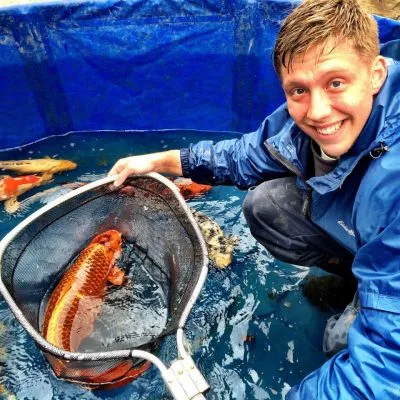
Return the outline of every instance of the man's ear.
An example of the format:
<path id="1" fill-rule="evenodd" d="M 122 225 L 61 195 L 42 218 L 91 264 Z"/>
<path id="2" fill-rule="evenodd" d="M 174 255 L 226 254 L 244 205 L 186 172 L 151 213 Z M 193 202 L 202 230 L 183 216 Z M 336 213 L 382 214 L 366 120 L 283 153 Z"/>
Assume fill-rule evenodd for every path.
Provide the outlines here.
<path id="1" fill-rule="evenodd" d="M 384 57 L 380 55 L 378 55 L 374 60 L 372 63 L 371 68 L 371 82 L 373 94 L 377 94 L 380 90 L 386 78 L 387 74 L 387 66 L 386 61 Z"/>

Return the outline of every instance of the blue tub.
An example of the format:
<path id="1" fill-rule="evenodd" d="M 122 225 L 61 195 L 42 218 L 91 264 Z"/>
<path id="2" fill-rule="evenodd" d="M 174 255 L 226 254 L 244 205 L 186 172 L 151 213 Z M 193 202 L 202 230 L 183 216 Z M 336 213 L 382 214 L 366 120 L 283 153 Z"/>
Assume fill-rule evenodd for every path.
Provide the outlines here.
<path id="1" fill-rule="evenodd" d="M 220 138 L 223 132 L 234 135 L 255 129 L 266 116 L 285 100 L 271 63 L 271 53 L 280 21 L 297 2 L 288 0 L 125 0 L 66 1 L 62 0 L 12 7 L 0 6 L 0 151 L 0 159 L 15 158 L 20 154 L 36 156 L 53 155 L 40 153 L 40 143 L 33 146 L 28 154 L 18 149 L 23 145 L 54 135 L 49 146 L 63 156 L 62 148 L 70 150 L 77 137 L 87 133 L 86 151 L 105 171 L 111 166 L 92 155 L 106 150 L 102 142 L 106 131 L 128 131 L 142 140 L 141 131 L 153 131 L 159 148 L 182 144 L 207 136 Z M 305 271 L 289 266 L 282 274 L 282 265 L 255 243 L 240 218 L 225 211 L 232 208 L 239 210 L 244 194 L 232 188 L 217 189 L 211 203 L 196 205 L 214 216 L 224 229 L 241 236 L 243 245 L 237 255 L 235 268 L 223 272 L 211 271 L 204 293 L 194 307 L 192 319 L 188 322 L 195 360 L 211 385 L 209 399 L 281 399 L 290 387 L 325 360 L 318 341 L 329 313 L 320 312 L 305 302 L 294 288 Z M 130 387 L 107 393 L 94 394 L 68 384 L 56 381 L 37 348 L 16 323 L 2 299 L 0 299 L 0 379 L 0 397 L 16 393 L 18 398 L 67 399 L 121 398 L 148 399 L 168 398 L 156 371 L 152 370 Z M 395 54 L 390 40 L 400 37 L 400 22 L 378 17 L 383 54 Z M 1 217 L 2 230 L 11 228 L 16 221 Z M 99 144 L 93 153 L 93 131 L 99 131 Z M 56 137 L 68 132 L 81 132 L 68 137 Z M 170 355 L 168 339 L 162 353 Z"/>

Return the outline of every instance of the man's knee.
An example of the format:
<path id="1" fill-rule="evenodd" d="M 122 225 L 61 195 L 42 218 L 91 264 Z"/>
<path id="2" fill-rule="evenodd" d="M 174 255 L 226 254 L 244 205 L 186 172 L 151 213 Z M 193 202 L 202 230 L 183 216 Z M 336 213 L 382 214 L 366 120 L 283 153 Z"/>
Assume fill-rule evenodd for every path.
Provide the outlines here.
<path id="1" fill-rule="evenodd" d="M 278 259 L 290 263 L 308 266 L 317 265 L 330 272 L 345 276 L 346 271 L 350 269 L 351 262 L 345 262 L 344 271 L 337 265 L 330 264 L 329 260 L 333 257 L 343 260 L 352 260 L 351 254 L 333 239 L 326 234 L 302 213 L 303 194 L 296 186 L 296 179 L 291 177 L 264 182 L 256 187 L 249 190 L 243 205 L 243 212 L 250 229 L 252 235 Z"/>
<path id="2" fill-rule="evenodd" d="M 263 215 L 263 218 L 267 218 L 269 216 L 264 216 L 262 208 L 269 208 L 265 206 L 266 201 L 265 194 L 263 190 L 262 191 L 258 185 L 249 189 L 244 201 L 243 206 L 243 212 L 246 220 L 250 228 L 255 224 L 260 215 Z"/>
<path id="3" fill-rule="evenodd" d="M 289 201 L 293 207 L 294 200 L 289 187 L 295 187 L 295 178 L 285 178 L 264 182 L 258 186 L 250 188 L 243 204 L 243 212 L 247 222 L 251 231 L 256 231 L 260 229 L 270 228 L 275 226 L 280 231 L 285 231 L 289 226 L 288 216 L 285 205 Z"/>
<path id="4" fill-rule="evenodd" d="M 291 225 L 291 215 L 282 208 L 282 204 L 286 201 L 285 196 L 285 186 L 284 182 L 267 181 L 256 187 L 250 189 L 243 204 L 243 212 L 253 237 L 267 249 L 273 256 L 282 261 L 293 263 L 298 263 L 299 259 L 303 259 L 302 253 L 306 251 L 306 247 L 294 239 L 290 238 Z"/>

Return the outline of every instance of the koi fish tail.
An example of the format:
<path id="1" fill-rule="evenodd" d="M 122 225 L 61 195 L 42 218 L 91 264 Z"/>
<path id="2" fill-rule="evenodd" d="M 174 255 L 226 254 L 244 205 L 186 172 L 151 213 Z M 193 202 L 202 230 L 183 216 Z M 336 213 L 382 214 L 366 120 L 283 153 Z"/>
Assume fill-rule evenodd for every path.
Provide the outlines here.
<path id="1" fill-rule="evenodd" d="M 15 196 L 5 201 L 4 206 L 5 211 L 10 214 L 12 214 L 18 211 L 20 207 L 20 203 Z"/>

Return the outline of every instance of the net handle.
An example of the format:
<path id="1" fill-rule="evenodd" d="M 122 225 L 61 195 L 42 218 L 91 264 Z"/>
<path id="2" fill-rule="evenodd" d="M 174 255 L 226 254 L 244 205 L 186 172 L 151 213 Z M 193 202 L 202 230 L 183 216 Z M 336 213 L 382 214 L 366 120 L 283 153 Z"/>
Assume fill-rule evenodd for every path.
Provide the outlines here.
<path id="1" fill-rule="evenodd" d="M 132 350 L 131 355 L 132 357 L 145 359 L 155 365 L 159 370 L 162 378 L 169 390 L 175 400 L 205 400 L 203 393 L 209 390 L 210 387 L 205 379 L 194 363 L 193 359 L 186 350 L 184 346 L 184 338 L 185 340 L 183 329 L 179 328 L 176 334 L 178 351 L 178 359 L 172 362 L 169 368 L 166 367 L 161 360 L 152 354 L 145 351 L 137 350 Z"/>

